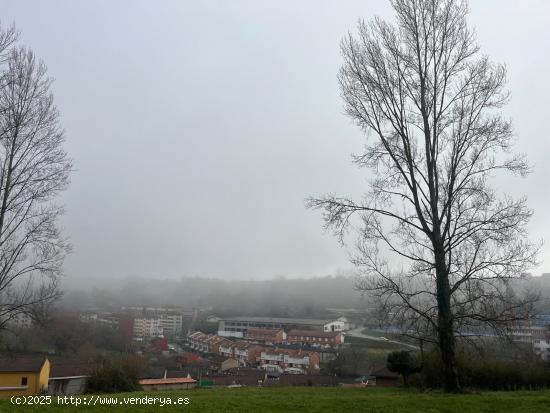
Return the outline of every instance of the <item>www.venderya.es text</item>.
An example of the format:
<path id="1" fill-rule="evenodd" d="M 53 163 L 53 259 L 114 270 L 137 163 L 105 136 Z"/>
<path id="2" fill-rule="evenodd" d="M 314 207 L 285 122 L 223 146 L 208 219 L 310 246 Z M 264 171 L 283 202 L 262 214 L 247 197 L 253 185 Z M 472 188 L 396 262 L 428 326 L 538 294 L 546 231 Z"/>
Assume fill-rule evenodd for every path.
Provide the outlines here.
<path id="1" fill-rule="evenodd" d="M 88 396 L 12 396 L 10 400 L 13 405 L 48 405 L 52 404 L 72 406 L 90 406 L 113 405 L 154 405 L 162 407 L 168 405 L 186 405 L 190 404 L 190 398 L 186 397 L 152 397 L 148 396 L 136 397 L 119 397 L 100 395 L 92 395 Z"/>

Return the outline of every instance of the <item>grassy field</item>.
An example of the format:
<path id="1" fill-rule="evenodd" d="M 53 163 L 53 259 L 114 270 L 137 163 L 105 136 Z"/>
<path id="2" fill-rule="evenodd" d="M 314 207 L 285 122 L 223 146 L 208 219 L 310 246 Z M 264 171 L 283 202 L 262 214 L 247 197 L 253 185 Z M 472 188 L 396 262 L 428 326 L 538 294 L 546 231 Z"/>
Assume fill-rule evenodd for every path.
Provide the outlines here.
<path id="1" fill-rule="evenodd" d="M 95 406 L 83 405 L 57 405 L 54 399 L 51 405 L 15 406 L 8 400 L 0 400 L 0 412 L 108 412 L 201 412 L 205 413 L 212 412 L 349 412 L 495 412 L 550 412 L 550 392 L 491 392 L 462 395 L 447 395 L 439 393 L 417 393 L 401 389 L 377 388 L 309 388 L 305 387 L 285 388 L 270 388 L 198 389 L 181 391 L 145 392 L 98 396 L 102 398 L 116 398 L 116 405 L 99 405 L 99 399 Z M 179 398 L 189 398 L 189 404 L 175 405 L 126 405 L 123 399 L 144 397 L 155 397 L 175 401 Z M 86 396 L 86 400 L 90 404 L 90 396 Z M 84 395 L 79 400 L 84 403 Z"/>

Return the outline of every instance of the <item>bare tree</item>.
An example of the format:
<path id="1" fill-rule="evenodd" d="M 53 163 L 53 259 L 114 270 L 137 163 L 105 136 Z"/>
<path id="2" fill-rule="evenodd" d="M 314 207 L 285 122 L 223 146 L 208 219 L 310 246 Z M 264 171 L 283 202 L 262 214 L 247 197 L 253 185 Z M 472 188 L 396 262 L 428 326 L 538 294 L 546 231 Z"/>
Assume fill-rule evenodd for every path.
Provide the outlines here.
<path id="1" fill-rule="evenodd" d="M 5 328 L 11 318 L 21 313 L 31 314 L 36 307 L 56 298 L 59 294 L 58 283 L 64 258 L 69 248 L 68 243 L 57 228 L 56 221 L 63 211 L 54 201 L 55 196 L 67 187 L 71 163 L 62 147 L 65 137 L 59 123 L 59 114 L 54 104 L 50 88 L 52 81 L 47 74 L 46 66 L 36 58 L 31 50 L 16 45 L 17 34 L 14 28 L 0 29 L 0 328 Z"/>
<path id="2" fill-rule="evenodd" d="M 474 32 L 467 27 L 468 4 L 460 0 L 390 0 L 397 17 L 397 25 L 392 25 L 376 17 L 372 22 L 360 22 L 357 35 L 350 34 L 342 43 L 343 64 L 339 76 L 346 112 L 368 136 L 365 152 L 353 158 L 359 166 L 370 168 L 374 176 L 362 201 L 329 195 L 308 200 L 308 207 L 324 209 L 325 223 L 343 239 L 350 224 L 359 230 L 358 251 L 354 261 L 363 273 L 358 288 L 374 293 L 389 317 L 401 321 L 403 330 L 423 339 L 436 341 L 442 356 L 446 391 L 460 390 L 455 359 L 456 336 L 472 330 L 505 324 L 514 319 L 524 317 L 526 299 L 510 299 L 507 286 L 535 263 L 539 245 L 528 241 L 525 227 L 532 214 L 524 198 L 516 200 L 491 188 L 490 179 L 499 171 L 525 176 L 530 170 L 523 156 L 512 154 L 514 135 L 511 122 L 499 112 L 508 99 L 505 67 L 480 54 Z"/>

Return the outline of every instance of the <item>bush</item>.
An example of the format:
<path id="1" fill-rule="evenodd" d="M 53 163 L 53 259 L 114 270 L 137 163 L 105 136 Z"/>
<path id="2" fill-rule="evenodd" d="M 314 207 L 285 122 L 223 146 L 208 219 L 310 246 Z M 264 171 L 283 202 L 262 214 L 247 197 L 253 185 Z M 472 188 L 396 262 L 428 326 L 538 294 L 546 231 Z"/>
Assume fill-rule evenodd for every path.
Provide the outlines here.
<path id="1" fill-rule="evenodd" d="M 141 368 L 140 362 L 131 357 L 123 357 L 115 361 L 109 360 L 104 360 L 100 368 L 93 372 L 86 382 L 86 393 L 98 393 L 103 392 L 107 393 L 116 392 L 131 392 L 139 389 L 138 373 Z"/>
<path id="2" fill-rule="evenodd" d="M 408 386 L 408 378 L 413 374 L 421 371 L 422 367 L 415 359 L 412 355 L 410 351 L 394 351 L 388 355 L 387 360 L 387 368 L 391 371 L 402 375 L 404 384 L 406 386 Z"/>
<path id="3" fill-rule="evenodd" d="M 459 352 L 457 356 L 457 365 L 460 383 L 462 387 L 486 390 L 530 390 L 550 388 L 550 369 L 539 361 L 532 361 L 505 359 L 492 357 L 486 354 L 482 356 L 466 352 Z M 443 382 L 441 358 L 437 350 L 426 354 L 422 371 L 411 376 L 409 380 L 409 385 L 417 387 L 430 388 L 440 388 Z"/>

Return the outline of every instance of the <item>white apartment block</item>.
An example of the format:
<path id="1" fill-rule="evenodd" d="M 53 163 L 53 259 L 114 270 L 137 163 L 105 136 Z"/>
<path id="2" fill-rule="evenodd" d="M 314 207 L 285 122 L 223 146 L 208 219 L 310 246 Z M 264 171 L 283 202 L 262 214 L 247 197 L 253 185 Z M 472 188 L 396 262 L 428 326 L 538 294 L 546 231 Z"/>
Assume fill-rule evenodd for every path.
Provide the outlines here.
<path id="1" fill-rule="evenodd" d="M 182 333 L 183 318 L 182 314 L 174 313 L 162 313 L 157 316 L 159 320 L 160 326 L 162 328 L 163 334 L 170 336 L 178 336 Z"/>
<path id="2" fill-rule="evenodd" d="M 134 337 L 159 337 L 163 335 L 163 330 L 159 318 L 134 318 Z"/>

